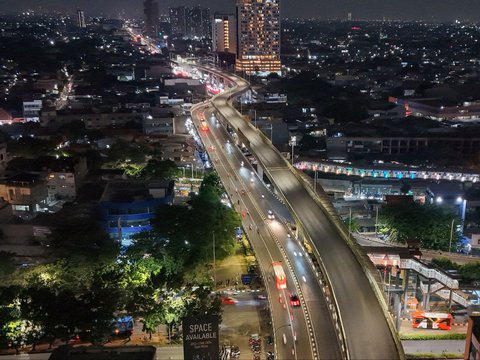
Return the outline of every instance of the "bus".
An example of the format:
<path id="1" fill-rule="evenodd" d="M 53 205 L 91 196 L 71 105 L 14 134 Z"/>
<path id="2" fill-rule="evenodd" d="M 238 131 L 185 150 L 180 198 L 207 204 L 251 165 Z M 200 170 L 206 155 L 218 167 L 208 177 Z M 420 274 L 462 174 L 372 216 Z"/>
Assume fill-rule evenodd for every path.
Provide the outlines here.
<path id="1" fill-rule="evenodd" d="M 201 130 L 204 131 L 208 131 L 208 126 L 207 122 L 203 119 L 201 121 Z"/>
<path id="2" fill-rule="evenodd" d="M 434 329 L 447 330 L 451 330 L 452 324 L 453 319 L 451 314 L 447 313 L 418 311 L 414 313 L 413 320 L 413 328 Z"/>
<path id="3" fill-rule="evenodd" d="M 272 265 L 275 277 L 276 285 L 277 289 L 284 289 L 287 287 L 286 284 L 286 278 L 281 262 L 273 262 Z"/>

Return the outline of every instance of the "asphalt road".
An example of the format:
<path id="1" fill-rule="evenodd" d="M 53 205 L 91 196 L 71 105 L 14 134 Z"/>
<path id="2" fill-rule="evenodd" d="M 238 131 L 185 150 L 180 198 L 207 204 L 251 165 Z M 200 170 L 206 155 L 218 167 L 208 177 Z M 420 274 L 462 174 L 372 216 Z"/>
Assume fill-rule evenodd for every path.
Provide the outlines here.
<path id="1" fill-rule="evenodd" d="M 210 116 L 212 109 L 203 105 L 192 112 L 192 116 L 198 128 L 198 115 L 209 122 L 209 132 L 199 131 L 200 136 L 219 175 L 233 203 L 239 212 L 245 214 L 243 225 L 254 248 L 258 260 L 264 272 L 267 290 L 269 295 L 275 333 L 277 354 L 279 359 L 340 359 L 341 354 L 326 302 L 312 266 L 310 265 L 305 251 L 296 240 L 287 236 L 287 228 L 279 219 L 290 216 L 284 205 L 269 191 L 250 166 L 249 162 L 237 147 L 229 140 L 229 136 L 223 126 Z M 279 291 L 275 287 L 271 265 L 273 261 L 282 261 L 287 277 L 288 289 Z M 302 308 L 290 308 L 289 299 L 292 292 L 300 293 Z M 267 210 L 273 210 L 277 219 L 271 220 L 267 218 Z M 288 342 L 284 345 L 283 334 Z"/>
<path id="2" fill-rule="evenodd" d="M 332 284 L 332 290 L 336 296 L 337 303 L 347 341 L 347 346 L 351 359 L 395 359 L 403 357 L 403 351 L 400 344 L 388 324 L 382 307 L 358 259 L 344 239 L 340 236 L 335 227 L 305 187 L 304 183 L 299 180 L 289 168 L 285 160 L 273 147 L 270 142 L 251 125 L 247 123 L 229 102 L 230 98 L 246 90 L 249 86 L 244 80 L 225 74 L 221 74 L 235 82 L 236 86 L 215 97 L 213 101 L 215 107 L 222 116 L 237 132 L 242 134 L 249 148 L 269 174 L 276 188 L 281 193 L 288 203 L 291 211 L 299 218 L 306 232 L 313 241 L 314 251 L 320 255 Z"/>

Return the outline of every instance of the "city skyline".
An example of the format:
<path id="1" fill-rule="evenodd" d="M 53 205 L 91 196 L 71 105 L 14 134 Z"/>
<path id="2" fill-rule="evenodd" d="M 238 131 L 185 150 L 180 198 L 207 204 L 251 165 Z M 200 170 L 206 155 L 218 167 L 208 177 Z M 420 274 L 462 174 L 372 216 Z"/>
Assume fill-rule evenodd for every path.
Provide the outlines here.
<path id="1" fill-rule="evenodd" d="M 308 18 L 317 17 L 323 19 L 346 19 L 348 13 L 352 13 L 352 19 L 379 19 L 408 20 L 443 21 L 465 20 L 474 21 L 480 21 L 480 3 L 469 0 L 445 0 L 440 2 L 433 0 L 425 0 L 420 2 L 412 0 L 406 0 L 402 2 L 371 0 L 367 0 L 360 2 L 353 0 L 341 0 L 334 2 L 327 0 L 282 0 L 282 16 Z M 29 9 L 39 11 L 58 11 L 73 14 L 80 8 L 86 11 L 86 15 L 96 15 L 101 14 L 113 17 L 123 16 L 140 18 L 142 14 L 142 1 L 138 0 L 137 3 L 125 0 L 107 0 L 100 3 L 89 0 L 77 0 L 66 3 L 60 0 L 50 0 L 46 5 L 45 1 L 35 0 L 4 0 L 0 5 L 0 13 L 6 13 L 24 11 Z M 189 6 L 198 5 L 209 7 L 214 11 L 234 11 L 235 4 L 233 0 L 226 1 L 218 0 L 185 0 L 181 2 L 169 0 L 159 3 L 160 14 L 168 14 L 168 7 L 183 5 Z"/>

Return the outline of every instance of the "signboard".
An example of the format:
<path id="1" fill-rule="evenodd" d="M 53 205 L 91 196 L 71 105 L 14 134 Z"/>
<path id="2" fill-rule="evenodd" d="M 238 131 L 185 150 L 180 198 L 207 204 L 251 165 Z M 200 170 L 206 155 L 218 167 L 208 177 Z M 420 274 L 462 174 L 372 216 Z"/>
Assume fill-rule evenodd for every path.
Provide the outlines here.
<path id="1" fill-rule="evenodd" d="M 250 274 L 242 274 L 241 277 L 242 283 L 243 285 L 247 285 L 251 284 L 254 275 Z"/>
<path id="2" fill-rule="evenodd" d="M 194 360 L 219 360 L 219 334 L 218 325 L 219 319 L 217 315 L 211 315 L 209 316 L 185 318 L 182 323 L 183 329 L 184 358 Z"/>

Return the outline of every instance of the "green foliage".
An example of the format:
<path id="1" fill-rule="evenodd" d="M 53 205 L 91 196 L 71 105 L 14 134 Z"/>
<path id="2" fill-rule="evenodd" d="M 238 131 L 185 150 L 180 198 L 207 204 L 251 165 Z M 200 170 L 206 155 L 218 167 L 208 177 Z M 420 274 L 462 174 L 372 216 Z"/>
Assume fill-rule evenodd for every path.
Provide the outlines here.
<path id="1" fill-rule="evenodd" d="M 400 192 L 405 195 L 406 194 L 408 194 L 411 189 L 411 185 L 405 181 L 403 179 L 402 181 L 402 185 L 400 189 Z"/>
<path id="2" fill-rule="evenodd" d="M 358 219 L 354 218 L 347 217 L 344 221 L 345 225 L 346 225 L 347 229 L 350 228 L 350 231 L 353 232 L 358 232 L 360 228 L 360 223 L 359 225 Z"/>
<path id="3" fill-rule="evenodd" d="M 408 240 L 419 239 L 421 247 L 431 249 L 448 250 L 449 246 L 452 219 L 455 219 L 455 215 L 448 209 L 442 207 L 436 206 L 421 205 L 416 203 L 406 203 L 385 205 L 379 214 L 379 231 L 388 236 L 389 240 L 393 242 L 404 243 Z M 459 234 L 454 231 L 452 242 L 452 249 L 454 249 L 459 239 Z"/>
<path id="4" fill-rule="evenodd" d="M 425 359 L 462 359 L 464 354 L 462 353 L 451 353 L 443 352 L 441 353 L 414 353 L 406 354 L 406 359 L 418 359 L 416 360 Z"/>
<path id="5" fill-rule="evenodd" d="M 36 138 L 24 137 L 17 140 L 13 140 L 9 141 L 7 145 L 8 151 L 11 155 L 15 157 L 36 158 L 40 156 L 47 155 L 51 155 L 54 153 L 55 149 L 58 144 L 53 141 L 38 139 Z"/>
<path id="6" fill-rule="evenodd" d="M 144 164 L 146 159 L 146 155 L 149 154 L 150 150 L 147 146 L 137 143 L 131 143 L 123 141 L 119 141 L 111 145 L 110 149 L 107 151 L 107 155 L 108 161 L 120 167 L 126 164 L 132 163 L 137 164 Z"/>
<path id="7" fill-rule="evenodd" d="M 150 335 L 162 324 L 166 324 L 169 334 L 178 329 L 184 316 L 204 314 L 221 314 L 221 302 L 219 297 L 210 295 L 211 281 L 204 263 L 211 260 L 212 246 L 212 232 L 215 231 L 217 257 L 221 257 L 230 252 L 235 227 L 240 223 L 238 216 L 230 209 L 221 204 L 218 178 L 211 176 L 188 207 L 166 206 L 161 209 L 153 231 L 138 235 L 133 241 L 133 245 L 120 255 L 118 245 L 101 231 L 90 216 L 77 216 L 59 224 L 50 237 L 50 248 L 56 260 L 24 271 L 18 287 L 0 287 L 0 348 L 12 344 L 17 347 L 27 344 L 34 344 L 41 339 L 47 340 L 52 344 L 57 338 L 66 342 L 78 334 L 84 339 L 95 344 L 103 344 L 112 332 L 112 321 L 118 314 L 125 313 L 142 318 L 143 330 Z"/>
<path id="8" fill-rule="evenodd" d="M 448 257 L 440 256 L 439 257 L 435 257 L 430 261 L 441 269 L 446 271 L 451 270 L 458 270 L 462 267 L 460 265 L 456 263 L 451 261 Z"/>
<path id="9" fill-rule="evenodd" d="M 16 269 L 14 259 L 15 254 L 8 252 L 4 251 L 0 251 L 0 277 L 1 277 L 12 274 L 15 270 Z"/>
<path id="10" fill-rule="evenodd" d="M 431 334 L 400 334 L 400 340 L 462 340 L 466 339 L 466 334 L 464 333 L 433 333 Z"/>
<path id="11" fill-rule="evenodd" d="M 479 281 L 480 279 L 480 262 L 473 262 L 462 265 L 459 270 L 463 280 L 467 282 Z"/>
<path id="12" fill-rule="evenodd" d="M 180 174 L 180 170 L 173 161 L 169 160 L 157 160 L 153 159 L 148 161 L 147 165 L 143 169 L 141 175 L 143 178 L 152 179 L 156 179 L 171 180 L 177 178 Z"/>
<path id="13" fill-rule="evenodd" d="M 50 236 L 50 246 L 56 257 L 66 259 L 73 263 L 80 264 L 84 263 L 88 264 L 92 264 L 111 261 L 116 258 L 119 252 L 119 244 L 113 239 L 104 233 L 92 216 L 89 214 L 85 216 L 72 217 L 65 221 L 59 223 Z"/>
<path id="14" fill-rule="evenodd" d="M 157 211 L 156 217 L 153 221 L 153 231 L 136 236 L 130 251 L 145 252 L 160 260 L 171 259 L 172 268 L 182 268 L 186 266 L 191 269 L 200 263 L 211 261 L 213 257 L 213 236 L 215 236 L 215 248 L 218 259 L 230 254 L 235 244 L 234 235 L 234 229 L 240 225 L 240 218 L 233 210 L 223 205 L 220 201 L 221 190 L 219 186 L 219 178 L 215 175 L 208 175 L 202 183 L 199 194 L 190 200 L 189 207 L 178 205 L 160 207 Z"/>

